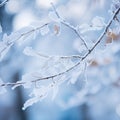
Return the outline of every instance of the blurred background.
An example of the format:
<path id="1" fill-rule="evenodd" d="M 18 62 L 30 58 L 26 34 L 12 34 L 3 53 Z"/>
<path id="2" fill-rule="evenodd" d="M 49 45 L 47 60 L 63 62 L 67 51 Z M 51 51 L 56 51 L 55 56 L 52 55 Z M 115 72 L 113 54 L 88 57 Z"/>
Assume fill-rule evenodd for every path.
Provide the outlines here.
<path id="1" fill-rule="evenodd" d="M 82 76 L 79 77 L 77 81 L 74 85 L 70 84 L 69 85 L 63 84 L 60 89 L 54 101 L 49 97 L 41 102 L 35 104 L 24 111 L 22 109 L 24 102 L 29 98 L 28 95 L 29 91 L 28 91 L 22 87 L 19 87 L 13 91 L 8 86 L 7 90 L 8 92 L 0 96 L 0 120 L 119 120 L 120 118 L 120 23 L 114 23 L 118 25 L 118 29 L 114 24 L 111 28 L 113 31 L 117 31 L 103 38 L 109 43 L 103 51 L 100 50 L 106 46 L 99 46 L 98 51 L 93 53 L 90 57 L 92 57 L 92 61 L 88 68 L 86 72 L 87 80 Z M 38 68 L 40 61 L 30 57 L 26 57 L 23 53 L 23 49 L 27 46 L 31 46 L 37 50 L 44 54 L 51 55 L 80 55 L 80 42 L 77 37 L 72 30 L 66 27 L 61 25 L 60 35 L 47 35 L 43 36 L 38 34 L 36 38 L 26 42 L 22 46 L 16 45 L 13 46 L 2 61 L 0 63 L 0 78 L 5 82 L 15 82 L 22 79 L 20 78 L 24 73 L 33 71 L 34 69 Z M 13 32 L 23 28 L 32 24 L 36 25 L 41 21 L 46 22 L 49 18 L 48 13 L 52 10 L 49 0 L 9 0 L 4 6 L 0 7 L 0 23 L 3 31 L 0 35 L 1 41 L 2 39 L 3 33 L 8 35 L 9 35 Z M 61 17 L 67 21 L 74 26 L 79 26 L 82 24 L 86 23 L 90 24 L 90 21 L 96 16 L 100 16 L 104 18 L 106 23 L 110 19 L 111 15 L 109 11 L 112 1 L 100 0 L 52 0 L 57 9 Z M 93 31 L 84 33 L 85 38 L 87 43 L 90 43 L 90 40 L 96 40 L 102 31 Z M 4 0 L 0 0 L 1 4 Z M 118 17 L 120 19 L 120 13 Z"/>

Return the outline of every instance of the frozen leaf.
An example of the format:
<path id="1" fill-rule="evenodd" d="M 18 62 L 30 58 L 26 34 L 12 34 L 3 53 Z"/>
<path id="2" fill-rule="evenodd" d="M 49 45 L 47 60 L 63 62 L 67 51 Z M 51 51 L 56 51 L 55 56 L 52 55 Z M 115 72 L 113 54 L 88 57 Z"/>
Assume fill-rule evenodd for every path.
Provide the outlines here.
<path id="1" fill-rule="evenodd" d="M 43 86 L 40 88 L 35 88 L 31 94 L 30 95 L 30 96 L 34 96 L 35 97 L 31 98 L 25 102 L 25 103 L 22 109 L 24 110 L 28 107 L 34 104 L 35 103 L 36 103 L 42 100 L 46 97 L 47 97 L 48 89 L 47 87 Z"/>
<path id="2" fill-rule="evenodd" d="M 48 87 L 46 86 L 40 86 L 39 88 L 35 88 L 31 94 L 30 95 L 30 96 L 41 97 L 46 96 L 46 95 L 48 91 Z"/>
<path id="3" fill-rule="evenodd" d="M 21 36 L 20 33 L 16 32 L 14 32 L 8 36 L 9 35 L 5 34 L 4 33 L 3 40 L 6 44 L 10 44 L 10 43 L 14 44 L 20 37 Z"/>
<path id="4" fill-rule="evenodd" d="M 22 109 L 24 110 L 28 107 L 33 105 L 33 104 L 38 102 L 39 101 L 39 97 L 35 97 L 33 98 L 32 98 L 28 100 L 24 103 L 24 105 Z"/>
<path id="5" fill-rule="evenodd" d="M 104 26 L 106 25 L 103 18 L 101 17 L 95 16 L 97 17 L 93 18 L 91 25 L 87 24 L 83 24 L 79 26 L 80 32 L 83 33 L 90 31 L 100 30 L 103 29 Z"/>
<path id="6" fill-rule="evenodd" d="M 4 86 L 0 86 L 0 95 L 6 93 L 7 90 L 6 90 Z M 0 77 L 0 85 L 4 83 L 3 82 Z"/>
<path id="7" fill-rule="evenodd" d="M 90 26 L 87 24 L 83 24 L 79 26 L 79 28 L 81 33 L 84 33 L 90 30 Z"/>
<path id="8" fill-rule="evenodd" d="M 107 36 L 107 37 L 106 43 L 109 44 L 107 43 L 112 43 L 112 41 L 120 40 L 119 39 L 120 31 L 120 27 L 116 27 L 112 29 L 109 29 L 106 36 Z"/>
<path id="9" fill-rule="evenodd" d="M 107 36 L 113 40 L 115 40 L 117 37 L 117 35 L 113 32 L 107 32 Z M 112 43 L 108 41 L 107 41 L 106 43 Z"/>
<path id="10" fill-rule="evenodd" d="M 36 54 L 34 50 L 33 51 L 32 47 L 26 47 L 23 52 L 25 55 L 30 56 L 36 56 Z"/>
<path id="11" fill-rule="evenodd" d="M 33 39 L 33 37 L 34 33 L 33 35 L 34 31 L 33 28 L 24 28 L 18 31 L 14 32 L 8 36 L 9 35 L 5 34 L 3 36 L 3 43 L 4 41 L 7 45 L 12 43 L 12 44 L 16 43 L 16 42 L 20 45 L 26 41 L 24 40 Z"/>
<path id="12" fill-rule="evenodd" d="M 23 28 L 16 32 L 16 35 L 19 34 L 19 37 L 17 38 L 17 42 L 20 46 L 21 45 L 25 42 L 29 40 L 31 40 L 35 38 L 36 34 L 35 35 L 36 31 L 33 27 L 26 27 L 24 28 Z"/>
<path id="13" fill-rule="evenodd" d="M 61 24 L 57 22 L 51 22 L 48 26 L 50 30 L 50 33 L 54 35 L 58 35 L 56 36 L 60 35 L 61 31 Z"/>
<path id="14" fill-rule="evenodd" d="M 77 38 L 74 42 L 73 46 L 75 50 L 79 52 L 82 57 L 87 51 L 87 50 L 84 44 L 78 39 Z"/>
<path id="15" fill-rule="evenodd" d="M 60 31 L 60 25 L 56 24 L 54 24 L 54 33 L 55 35 L 59 35 Z"/>

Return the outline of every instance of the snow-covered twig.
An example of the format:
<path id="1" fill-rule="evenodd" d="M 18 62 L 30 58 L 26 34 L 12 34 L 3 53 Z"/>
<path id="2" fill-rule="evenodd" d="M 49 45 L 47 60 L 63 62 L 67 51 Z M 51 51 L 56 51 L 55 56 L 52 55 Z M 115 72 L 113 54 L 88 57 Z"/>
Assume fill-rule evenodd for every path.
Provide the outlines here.
<path id="1" fill-rule="evenodd" d="M 41 29 L 49 24 L 50 23 L 45 23 L 45 24 L 36 28 L 33 28 L 33 29 L 21 34 L 13 41 L 14 40 L 8 41 L 7 42 L 5 47 L 2 47 L 4 48 L 0 50 L 0 59 L 2 55 L 2 54 L 6 49 L 11 47 L 13 45 L 23 37 L 27 35 L 31 34 L 36 31 Z M 10 38 L 9 37 L 9 39 L 10 39 Z M 13 39 L 13 38 L 12 37 L 12 39 Z"/>
<path id="2" fill-rule="evenodd" d="M 86 55 L 82 57 L 79 62 L 78 62 L 74 65 L 68 69 L 63 72 L 53 75 L 49 76 L 43 77 L 33 80 L 29 81 L 32 83 L 35 83 L 42 80 L 46 80 L 55 78 L 59 76 L 61 76 L 67 73 L 75 68 L 81 64 L 81 62 L 85 60 L 89 55 L 90 53 L 91 55 L 91 53 L 101 41 L 106 34 L 113 21 L 116 17 L 120 11 L 120 8 L 118 8 L 114 13 L 113 15 L 106 26 L 104 30 L 100 36 L 97 41 L 93 46 L 88 52 L 89 53 L 85 54 Z M 1 86 L 9 86 L 20 85 L 27 84 L 27 82 L 26 82 L 20 81 L 22 82 L 10 83 L 4 83 L 0 85 Z M 67 57 L 62 57 L 65 58 L 69 58 Z M 74 56 L 72 57 L 76 57 L 78 56 Z M 39 29 L 41 28 L 36 28 Z M 28 31 L 31 32 L 33 31 Z"/>
<path id="3" fill-rule="evenodd" d="M 75 32 L 75 33 L 78 37 L 83 43 L 87 50 L 89 51 L 89 49 L 87 45 L 87 44 L 82 36 L 81 36 L 76 28 L 77 27 L 75 27 L 63 19 L 61 17 L 57 11 L 53 3 L 51 3 L 52 6 L 55 13 L 59 19 L 61 23 L 69 28 Z"/>

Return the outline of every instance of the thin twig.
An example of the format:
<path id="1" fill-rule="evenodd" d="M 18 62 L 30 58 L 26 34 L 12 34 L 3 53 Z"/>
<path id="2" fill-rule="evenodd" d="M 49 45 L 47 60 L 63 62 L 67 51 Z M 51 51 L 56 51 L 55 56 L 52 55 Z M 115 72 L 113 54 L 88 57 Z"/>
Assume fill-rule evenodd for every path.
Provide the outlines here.
<path id="1" fill-rule="evenodd" d="M 60 59 L 70 59 L 74 58 L 77 59 L 81 59 L 83 57 L 79 55 L 65 56 L 50 56 L 43 54 L 38 51 L 32 49 L 32 52 L 34 52 L 36 56 L 37 55 L 39 57 L 46 59 L 53 58 L 54 57 L 58 57 Z M 34 56 L 34 55 L 33 54 L 33 56 Z"/>
<path id="2" fill-rule="evenodd" d="M 106 26 L 106 27 L 101 35 L 98 39 L 98 40 L 92 48 L 91 51 L 93 51 L 93 50 L 99 43 L 103 38 L 104 36 L 107 32 L 114 19 L 115 19 L 120 10 L 120 8 L 118 8 L 112 17 L 109 21 L 107 25 Z"/>
<path id="3" fill-rule="evenodd" d="M 82 56 L 82 59 L 76 64 L 72 67 L 65 71 L 58 74 L 46 77 L 44 77 L 30 82 L 35 82 L 36 81 L 48 79 L 58 77 L 56 76 L 60 76 L 72 70 L 79 65 L 80 65 L 81 61 L 84 61 L 88 56 L 96 47 L 101 41 L 102 40 L 104 36 L 107 32 L 115 17 L 116 17 L 120 10 L 120 8 L 116 10 L 116 11 L 112 17 L 109 21 L 106 27 L 103 32 L 100 36 L 97 41 L 93 46 L 83 58 Z"/>
<path id="4" fill-rule="evenodd" d="M 0 58 L 2 54 L 8 47 L 10 47 L 15 44 L 15 42 L 19 41 L 20 39 L 26 35 L 27 35 L 41 29 L 49 24 L 50 23 L 45 23 L 45 24 L 36 28 L 29 31 L 25 33 L 23 33 L 15 40 L 11 42 L 12 41 L 7 41 L 6 45 L 7 46 L 3 48 L 0 52 Z"/>
<path id="5" fill-rule="evenodd" d="M 73 55 L 71 56 L 58 56 L 59 57 L 57 58 L 64 59 L 69 59 L 76 58 L 74 59 L 79 59 L 83 58 L 79 55 Z M 40 53 L 36 51 L 36 54 L 41 57 L 44 58 L 50 58 L 57 57 L 57 56 L 48 56 Z"/>
<path id="6" fill-rule="evenodd" d="M 70 25 L 71 24 L 67 22 L 63 19 L 61 17 L 57 11 L 53 3 L 51 3 L 52 6 L 55 13 L 59 19 L 61 23 L 69 28 L 75 32 L 78 37 L 83 43 L 87 50 L 89 51 L 89 49 L 86 42 L 85 42 L 84 38 L 80 35 L 78 31 L 74 26 Z"/>
<path id="7" fill-rule="evenodd" d="M 114 19 L 120 11 L 120 8 L 116 10 L 116 11 L 109 21 L 106 27 L 103 32 L 100 36 L 97 41 L 93 46 L 83 58 L 82 56 L 82 59 L 77 63 L 73 66 L 65 71 L 57 74 L 45 77 L 44 77 L 30 81 L 30 82 L 34 83 L 38 81 L 51 79 L 52 77 L 52 79 L 67 73 L 75 68 L 81 64 L 81 62 L 85 60 L 89 55 L 96 47 L 101 41 L 107 32 Z M 23 85 L 27 83 L 28 82 L 21 82 L 17 83 L 4 83 L 0 85 L 1 86 L 11 86 L 12 84 L 12 86 L 20 84 L 21 85 Z"/>

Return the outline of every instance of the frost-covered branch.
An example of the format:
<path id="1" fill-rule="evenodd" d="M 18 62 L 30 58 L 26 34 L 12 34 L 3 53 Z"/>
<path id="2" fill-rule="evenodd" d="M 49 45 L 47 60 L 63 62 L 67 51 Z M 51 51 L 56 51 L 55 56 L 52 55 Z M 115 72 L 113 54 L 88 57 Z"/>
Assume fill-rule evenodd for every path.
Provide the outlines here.
<path id="1" fill-rule="evenodd" d="M 74 65 L 68 69 L 63 72 L 61 72 L 57 74 L 49 76 L 41 77 L 34 80 L 29 81 L 29 82 L 34 83 L 35 83 L 42 80 L 54 79 L 55 78 L 63 75 L 67 73 L 75 68 L 81 64 L 81 62 L 85 60 L 89 55 L 90 53 L 91 55 L 91 53 L 101 41 L 106 34 L 113 21 L 116 17 L 120 11 L 120 8 L 118 8 L 114 13 L 113 15 L 107 24 L 103 32 L 100 36 L 97 41 L 93 46 L 88 52 L 89 53 L 85 54 L 86 55 L 82 57 L 78 56 L 72 56 L 68 57 L 70 56 L 64 56 L 60 58 L 73 58 L 71 57 L 76 58 L 80 58 L 80 61 L 78 62 Z M 13 83 L 4 83 L 0 85 L 1 86 L 13 86 L 16 85 L 14 86 L 18 85 L 19 86 L 20 85 L 27 84 L 27 82 L 17 81 L 19 82 Z M 35 30 L 32 30 L 26 33 L 24 34 L 27 34 L 34 31 Z M 35 29 L 40 29 L 41 27 L 37 28 Z M 46 23 L 45 25 L 47 25 Z"/>
<path id="2" fill-rule="evenodd" d="M 2 42 L 0 42 L 0 59 L 2 59 L 7 52 L 8 52 L 9 48 L 15 44 L 17 42 L 22 39 L 22 42 L 21 40 L 22 44 L 24 40 L 25 41 L 26 38 L 28 37 L 35 32 L 40 30 L 45 27 L 49 25 L 51 23 L 46 23 L 38 27 L 34 28 L 31 29 L 32 28 L 28 28 L 31 30 L 27 30 L 26 32 L 19 33 L 19 31 L 11 34 L 9 37 L 8 35 L 6 39 L 6 35 Z M 60 58 L 64 59 L 77 58 L 81 58 L 81 56 L 77 55 L 74 55 L 70 56 L 61 56 Z M 50 56 L 44 55 L 36 51 L 36 53 L 37 55 L 42 57 L 47 58 L 52 57 Z M 23 39 L 21 38 L 25 38 Z M 6 40 L 7 39 L 9 40 Z"/>
<path id="3" fill-rule="evenodd" d="M 116 15 L 119 14 L 120 10 L 120 8 L 118 8 L 110 20 L 106 26 L 106 27 L 101 35 L 98 39 L 97 41 L 91 49 L 90 52 L 91 54 L 91 51 L 95 50 L 94 49 L 100 42 L 103 38 L 107 32 L 114 19 L 118 16 Z"/>
<path id="4" fill-rule="evenodd" d="M 63 19 L 61 17 L 57 11 L 53 3 L 51 3 L 52 6 L 54 11 L 58 18 L 60 22 L 61 23 L 69 28 L 75 32 L 75 33 L 78 37 L 83 43 L 87 50 L 89 51 L 88 45 L 87 44 L 84 39 L 79 33 L 76 27 L 75 27 Z"/>
<path id="5" fill-rule="evenodd" d="M 32 49 L 32 47 L 26 47 L 23 52 L 24 52 L 25 55 L 29 56 L 42 58 L 47 59 L 55 57 L 58 57 L 56 56 L 50 56 L 43 54 L 38 51 Z M 79 59 L 83 58 L 79 55 L 73 55 L 69 56 L 58 56 L 59 59 Z"/>
<path id="6" fill-rule="evenodd" d="M 27 32 L 19 33 L 20 31 L 13 33 L 9 36 L 5 36 L 5 38 L 3 35 L 3 41 L 0 42 L 0 61 L 6 53 L 7 53 L 11 46 L 12 46 L 18 41 L 24 37 L 27 36 L 28 38 L 28 35 L 31 36 L 29 35 L 43 28 L 49 24 L 50 23 L 45 23 L 44 25 L 34 28 L 31 29 L 31 27 L 29 31 L 28 29 Z"/>
<path id="7" fill-rule="evenodd" d="M 51 3 L 56 19 L 48 23 L 42 24 L 44 25 L 38 25 L 41 27 L 37 27 L 33 28 L 33 27 L 28 28 L 27 26 L 27 31 L 25 28 L 19 31 L 13 33 L 9 36 L 5 35 L 3 35 L 3 39 L 0 43 L 0 58 L 4 57 L 3 56 L 10 47 L 16 43 L 20 43 L 23 42 L 36 32 L 37 34 L 40 30 L 41 35 L 51 35 L 46 33 L 51 32 L 49 28 L 54 27 L 54 33 L 58 34 L 60 29 L 60 27 L 54 24 L 54 26 L 52 25 L 53 21 L 62 24 L 66 26 L 74 32 L 83 44 L 80 49 L 84 50 L 83 49 L 82 47 L 84 47 L 85 51 L 81 51 L 84 53 L 80 56 L 81 55 L 61 56 L 53 56 L 41 54 L 41 52 L 35 50 L 31 48 L 33 47 L 26 47 L 23 52 L 25 55 L 35 57 L 36 57 L 43 62 L 39 62 L 40 68 L 37 70 L 31 73 L 24 74 L 21 79 L 22 80 L 16 81 L 18 82 L 5 83 L 0 79 L 0 87 L 4 92 L 6 87 L 10 86 L 13 90 L 17 87 L 22 86 L 25 88 L 32 88 L 32 91 L 30 95 L 31 98 L 26 101 L 23 107 L 23 110 L 35 103 L 47 97 L 48 93 L 52 90 L 53 94 L 53 100 L 55 96 L 56 95 L 60 85 L 65 82 L 73 84 L 79 79 L 81 79 L 81 81 L 86 78 L 85 74 L 86 66 L 87 68 L 87 64 L 86 62 L 89 58 L 88 56 L 92 54 L 97 47 L 102 41 L 103 39 L 108 33 L 112 23 L 117 21 L 117 27 L 118 25 L 119 19 L 118 15 L 120 11 L 120 6 L 116 8 L 107 24 L 104 21 L 102 17 L 96 16 L 92 21 L 91 27 L 87 24 L 82 25 L 78 27 L 75 27 L 70 24 L 63 19 L 61 17 L 58 13 L 53 3 Z M 98 38 L 94 44 L 91 39 L 90 43 L 91 41 L 92 43 L 91 47 L 88 48 L 86 42 L 80 34 L 81 32 L 82 34 L 81 28 L 84 32 L 94 30 L 102 30 L 103 28 L 103 31 Z M 44 86 L 41 81 L 46 81 L 49 80 Z M 84 83 L 86 83 L 86 80 L 84 80 Z M 31 39 L 29 40 L 33 39 L 33 35 Z M 1 90 L 0 92 L 3 93 Z"/>

